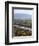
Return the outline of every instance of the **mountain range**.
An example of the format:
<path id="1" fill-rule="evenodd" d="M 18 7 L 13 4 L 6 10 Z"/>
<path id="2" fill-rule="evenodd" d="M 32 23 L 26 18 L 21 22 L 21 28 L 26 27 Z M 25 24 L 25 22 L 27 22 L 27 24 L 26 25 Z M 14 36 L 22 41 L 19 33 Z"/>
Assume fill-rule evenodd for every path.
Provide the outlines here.
<path id="1" fill-rule="evenodd" d="M 14 19 L 18 19 L 25 20 L 31 20 L 32 19 L 32 15 L 26 14 L 21 14 L 18 13 L 14 14 Z M 12 15 L 12 17 L 13 17 L 13 16 Z"/>

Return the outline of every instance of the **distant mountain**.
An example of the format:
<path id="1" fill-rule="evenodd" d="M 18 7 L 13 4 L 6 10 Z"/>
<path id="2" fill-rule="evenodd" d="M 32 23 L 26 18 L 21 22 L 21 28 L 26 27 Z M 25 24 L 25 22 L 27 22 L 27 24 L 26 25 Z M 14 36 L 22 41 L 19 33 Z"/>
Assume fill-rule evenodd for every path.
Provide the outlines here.
<path id="1" fill-rule="evenodd" d="M 32 15 L 26 14 L 21 14 L 18 13 L 14 14 L 14 19 L 18 19 L 25 20 L 31 20 L 32 19 Z"/>

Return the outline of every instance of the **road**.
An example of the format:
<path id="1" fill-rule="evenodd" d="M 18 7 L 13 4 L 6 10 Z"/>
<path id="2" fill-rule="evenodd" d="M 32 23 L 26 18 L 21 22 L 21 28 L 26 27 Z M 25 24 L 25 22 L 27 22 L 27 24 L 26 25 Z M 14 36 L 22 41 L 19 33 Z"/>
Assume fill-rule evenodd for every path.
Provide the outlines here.
<path id="1" fill-rule="evenodd" d="M 13 25 L 14 27 L 19 28 L 25 30 L 33 31 L 32 30 L 32 29 L 28 27 L 21 26 L 17 25 Z"/>

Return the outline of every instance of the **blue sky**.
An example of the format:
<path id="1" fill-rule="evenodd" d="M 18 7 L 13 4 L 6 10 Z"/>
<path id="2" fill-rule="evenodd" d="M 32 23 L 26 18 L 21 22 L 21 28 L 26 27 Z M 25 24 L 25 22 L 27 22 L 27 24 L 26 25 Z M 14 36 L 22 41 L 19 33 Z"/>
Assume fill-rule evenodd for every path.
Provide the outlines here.
<path id="1" fill-rule="evenodd" d="M 31 19 L 32 17 L 32 12 L 34 11 L 30 10 L 25 10 L 21 9 L 23 10 L 19 9 L 14 9 L 14 19 Z"/>
<path id="2" fill-rule="evenodd" d="M 32 15 L 32 10 L 26 10 L 14 9 L 14 14 L 18 13 L 27 14 Z"/>

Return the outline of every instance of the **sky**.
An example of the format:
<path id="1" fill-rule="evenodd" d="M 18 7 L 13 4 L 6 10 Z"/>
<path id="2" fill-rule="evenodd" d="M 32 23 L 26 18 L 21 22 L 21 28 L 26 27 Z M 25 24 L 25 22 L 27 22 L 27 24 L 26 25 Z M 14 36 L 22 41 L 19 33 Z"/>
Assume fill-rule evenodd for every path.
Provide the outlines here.
<path id="1" fill-rule="evenodd" d="M 18 13 L 27 14 L 32 15 L 32 10 L 26 10 L 14 9 L 14 14 Z"/>
<path id="2" fill-rule="evenodd" d="M 33 11 L 32 10 L 28 10 L 18 9 L 14 9 L 14 19 L 31 19 L 32 17 L 32 13 Z"/>

